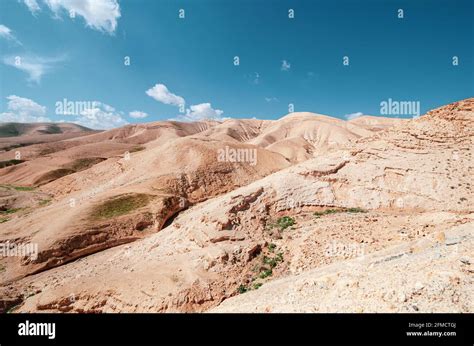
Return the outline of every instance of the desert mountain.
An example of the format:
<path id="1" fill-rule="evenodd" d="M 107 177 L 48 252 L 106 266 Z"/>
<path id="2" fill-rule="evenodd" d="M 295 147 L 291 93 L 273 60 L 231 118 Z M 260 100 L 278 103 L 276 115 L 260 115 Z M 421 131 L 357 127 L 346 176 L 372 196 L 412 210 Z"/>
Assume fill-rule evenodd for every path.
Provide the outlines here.
<path id="1" fill-rule="evenodd" d="M 30 146 L 22 149 L 25 162 L 5 168 L 0 173 L 2 183 L 14 186 L 40 186 L 34 205 L 49 204 L 36 212 L 3 224 L 7 234 L 11 231 L 21 238 L 36 242 L 48 253 L 28 265 L 22 265 L 14 273 L 22 275 L 45 268 L 109 247 L 142 237 L 149 232 L 158 232 L 167 220 L 183 209 L 207 199 L 231 191 L 291 165 L 291 161 L 302 161 L 306 156 L 287 157 L 262 145 L 252 144 L 253 139 L 262 142 L 261 138 L 274 138 L 278 143 L 302 140 L 311 154 L 320 143 L 314 139 L 322 136 L 324 142 L 331 131 L 343 133 L 343 121 L 327 117 L 305 114 L 306 120 L 295 124 L 300 129 L 289 133 L 281 127 L 288 128 L 288 116 L 278 121 L 234 120 L 190 123 L 166 122 L 133 125 L 58 142 Z M 94 209 L 105 207 L 117 199 L 132 203 L 138 198 L 151 203 L 149 207 L 138 208 L 139 213 L 132 213 L 113 220 L 93 217 Z M 5 185 L 3 194 L 4 208 L 10 210 L 26 206 L 25 198 L 31 202 L 32 193 L 17 192 Z M 33 221 L 40 230 L 32 237 L 25 227 Z M 352 132 L 347 132 L 337 144 L 356 137 Z M 4 156 L 7 160 L 12 152 L 5 152 Z M 63 216 L 59 219 L 53 216 L 59 212 Z M 331 144 L 326 142 L 324 148 L 329 149 Z M 368 131 L 360 130 L 364 135 L 370 135 Z M 101 237 L 100 246 L 96 242 L 97 237 Z M 237 157 L 239 152 L 243 153 L 241 160 Z M 53 250 L 57 256 L 48 255 Z M 235 158 L 225 156 L 236 154 Z M 25 233 L 15 230 L 24 229 Z M 220 159 L 220 150 L 224 155 Z"/>
<path id="2" fill-rule="evenodd" d="M 20 148 L 40 143 L 49 143 L 50 147 L 55 142 L 61 141 L 67 139 L 88 135 L 95 132 L 100 132 L 72 123 L 0 123 L 0 157 L 4 157 L 3 152 L 11 150 L 10 157 L 15 153 L 14 149 Z"/>
<path id="3" fill-rule="evenodd" d="M 57 134 L 72 133 L 93 131 L 83 126 L 72 123 L 2 123 L 0 126 L 0 137 L 8 137 L 25 136 L 40 135 Z"/>
<path id="4" fill-rule="evenodd" d="M 131 126 L 60 141 L 50 147 L 54 152 L 40 153 L 49 147 L 47 143 L 25 147 L 26 161 L 0 170 L 0 182 L 4 184 L 1 201 L 6 215 L 0 233 L 1 242 L 38 244 L 38 257 L 9 257 L 0 259 L 3 305 L 5 310 L 14 306 L 20 311 L 65 311 L 88 312 L 139 311 L 273 311 L 348 311 L 353 308 L 365 311 L 411 311 L 413 304 L 427 311 L 472 311 L 472 303 L 465 292 L 472 289 L 472 259 L 467 257 L 473 249 L 473 201 L 471 187 L 473 172 L 473 131 L 474 99 L 467 99 L 434 110 L 415 120 L 360 118 L 348 121 L 307 113 L 291 114 L 275 121 L 243 120 L 191 123 L 163 122 Z M 420 271 L 420 276 L 408 275 L 403 279 L 395 274 L 404 270 Z M 361 297 L 357 306 L 348 302 L 349 297 Z M 443 267 L 443 274 L 436 270 L 435 266 Z M 10 159 L 6 151 L 1 160 Z M 380 294 L 371 294 L 371 287 Z"/>

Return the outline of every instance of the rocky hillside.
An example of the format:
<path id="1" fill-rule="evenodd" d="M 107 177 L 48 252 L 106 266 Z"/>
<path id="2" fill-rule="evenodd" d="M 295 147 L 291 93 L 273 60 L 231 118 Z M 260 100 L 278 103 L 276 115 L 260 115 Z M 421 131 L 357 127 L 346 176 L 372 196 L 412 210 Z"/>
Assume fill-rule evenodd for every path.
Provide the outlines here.
<path id="1" fill-rule="evenodd" d="M 161 134 L 146 142 L 133 142 L 144 147 L 127 158 L 111 155 L 100 162 L 40 185 L 33 191 L 18 191 L 9 193 L 47 194 L 52 199 L 49 203 L 12 216 L 2 225 L 1 241 L 31 242 L 39 244 L 39 258 L 5 258 L 0 261 L 4 309 L 20 311 L 107 312 L 236 311 L 455 311 L 472 312 L 472 261 L 474 226 L 474 201 L 472 195 L 474 98 L 445 106 L 410 121 L 391 120 L 346 122 L 328 117 L 294 114 L 277 121 L 234 120 L 222 123 L 188 124 L 193 130 L 181 128 L 179 124 L 155 124 Z M 94 142 L 99 135 L 101 145 L 129 145 L 135 136 L 143 136 L 147 130 L 115 130 L 120 136 L 101 132 L 89 141 Z M 218 160 L 218 152 L 226 148 L 256 150 L 256 160 Z M 0 176 L 11 185 L 22 181 L 24 175 L 4 169 Z M 50 155 L 59 162 L 71 148 Z M 27 164 L 44 159 L 41 155 Z"/>

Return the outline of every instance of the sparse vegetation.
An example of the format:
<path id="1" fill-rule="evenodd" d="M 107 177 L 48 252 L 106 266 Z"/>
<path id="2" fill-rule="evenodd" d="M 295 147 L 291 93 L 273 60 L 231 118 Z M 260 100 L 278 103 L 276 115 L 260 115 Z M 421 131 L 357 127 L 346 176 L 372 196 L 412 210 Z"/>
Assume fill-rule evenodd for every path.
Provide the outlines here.
<path id="1" fill-rule="evenodd" d="M 280 252 L 278 253 L 276 258 L 277 262 L 283 262 L 283 254 L 284 253 Z"/>
<path id="2" fill-rule="evenodd" d="M 58 179 L 62 177 L 70 174 L 75 173 L 75 171 L 71 169 L 65 168 L 59 168 L 61 169 L 56 169 L 51 171 L 44 174 L 35 181 L 35 184 L 45 184 Z"/>
<path id="3" fill-rule="evenodd" d="M 22 209 L 20 208 L 12 208 L 10 209 L 3 207 L 0 210 L 0 214 L 4 215 L 8 214 L 12 214 L 17 212 L 18 211 Z"/>
<path id="4" fill-rule="evenodd" d="M 83 158 L 74 160 L 72 163 L 65 165 L 61 168 L 50 171 L 44 174 L 35 181 L 35 184 L 42 185 L 58 179 L 68 175 L 82 171 L 87 169 L 98 163 L 100 163 L 106 159 L 98 157 L 94 157 L 92 158 Z"/>
<path id="5" fill-rule="evenodd" d="M 20 304 L 16 305 L 7 310 L 6 313 L 8 314 L 12 313 L 20 307 Z"/>
<path id="6" fill-rule="evenodd" d="M 272 230 L 270 229 L 276 228 L 281 232 L 288 228 L 292 226 L 296 223 L 294 218 L 288 216 L 284 216 L 279 218 L 278 218 L 276 222 L 271 222 L 267 225 L 267 229 Z"/>
<path id="7" fill-rule="evenodd" d="M 19 135 L 21 133 L 20 132 L 17 127 L 14 123 L 5 123 L 0 126 L 0 137 L 14 137 Z"/>
<path id="8" fill-rule="evenodd" d="M 29 143 L 17 143 L 15 144 L 9 145 L 9 146 L 4 148 L 5 151 L 8 151 L 19 148 L 29 145 Z"/>
<path id="9" fill-rule="evenodd" d="M 283 254 L 282 252 L 278 252 L 275 256 L 271 256 L 263 255 L 262 260 L 263 264 L 265 265 L 261 270 L 259 274 L 259 279 L 264 279 L 272 275 L 273 275 L 273 269 L 279 264 L 277 263 L 283 262 Z M 272 243 L 268 245 L 268 249 L 271 255 L 275 250 L 276 249 L 276 245 Z"/>
<path id="10" fill-rule="evenodd" d="M 10 219 L 5 217 L 0 217 L 0 223 L 3 223 L 8 221 Z"/>
<path id="11" fill-rule="evenodd" d="M 366 210 L 361 208 L 355 207 L 353 208 L 349 208 L 345 210 L 346 212 L 353 213 L 365 213 L 368 211 Z"/>
<path id="12" fill-rule="evenodd" d="M 327 209 L 323 211 L 320 211 L 314 212 L 314 216 L 319 217 L 323 216 L 324 215 L 335 214 L 333 213 L 341 212 L 340 210 L 334 209 Z"/>
<path id="13" fill-rule="evenodd" d="M 62 133 L 62 131 L 60 127 L 56 124 L 51 124 L 44 130 L 38 130 L 38 132 L 40 132 L 44 134 L 58 134 Z"/>
<path id="14" fill-rule="evenodd" d="M 283 216 L 285 217 L 282 217 L 277 220 L 277 225 L 281 228 L 279 229 L 284 230 L 289 227 L 294 225 L 295 224 L 295 220 L 292 218 L 288 216 Z"/>
<path id="15" fill-rule="evenodd" d="M 259 275 L 259 278 L 263 279 L 268 277 L 272 275 L 273 274 L 272 269 L 266 269 L 262 271 L 261 271 Z"/>
<path id="16" fill-rule="evenodd" d="M 338 213 L 345 213 L 343 212 L 352 213 L 365 213 L 368 211 L 367 210 L 360 208 L 356 207 L 352 207 L 350 208 L 332 209 L 328 209 L 321 211 L 317 211 L 312 214 L 317 218 L 320 218 L 321 216 L 333 214 Z"/>
<path id="17" fill-rule="evenodd" d="M 22 186 L 4 185 L 0 185 L 0 187 L 9 188 L 16 189 L 14 190 L 21 191 L 32 191 L 36 189 L 36 187 L 28 186 Z"/>
<path id="18" fill-rule="evenodd" d="M 43 156 L 44 155 L 48 155 L 53 153 L 57 151 L 55 148 L 44 148 L 46 149 L 42 149 L 39 153 L 39 155 Z"/>
<path id="19" fill-rule="evenodd" d="M 138 146 L 136 147 L 135 147 L 129 150 L 129 153 L 132 153 L 141 151 L 145 149 L 147 149 L 143 146 Z"/>
<path id="20" fill-rule="evenodd" d="M 0 161 L 0 169 L 3 168 L 19 164 L 25 162 L 24 160 L 20 160 L 12 159 L 13 160 Z"/>
<path id="21" fill-rule="evenodd" d="M 41 199 L 43 200 L 39 201 L 39 205 L 42 206 L 49 204 L 51 201 L 51 199 Z"/>
<path id="22" fill-rule="evenodd" d="M 237 292 L 240 294 L 242 294 L 248 291 L 249 290 L 248 287 L 242 284 L 237 288 Z"/>
<path id="23" fill-rule="evenodd" d="M 37 188 L 33 186 L 12 186 L 15 190 L 20 191 L 33 191 Z"/>
<path id="24" fill-rule="evenodd" d="M 70 164 L 67 168 L 68 168 L 76 172 L 77 172 L 88 169 L 89 168 L 96 164 L 101 162 L 105 160 L 104 159 L 99 157 L 94 157 L 92 158 L 85 158 L 77 159 Z"/>
<path id="25" fill-rule="evenodd" d="M 129 213 L 134 210 L 145 206 L 151 201 L 152 197 L 151 195 L 143 194 L 129 194 L 117 196 L 97 206 L 95 210 L 91 213 L 91 219 L 97 220 L 111 218 L 123 215 Z"/>
<path id="26" fill-rule="evenodd" d="M 255 282 L 258 280 L 262 280 L 267 278 L 273 275 L 273 269 L 281 262 L 283 262 L 283 253 L 279 252 L 273 256 L 272 255 L 276 249 L 276 245 L 272 243 L 267 245 L 268 252 L 267 255 L 262 254 L 261 260 L 263 264 L 263 266 L 260 264 L 255 265 L 253 268 L 253 272 L 257 273 L 257 271 L 259 276 L 251 278 L 250 282 L 253 282 L 253 285 L 249 287 L 243 284 L 238 287 L 237 292 L 241 294 L 253 289 L 255 290 L 259 288 L 263 285 L 263 282 Z"/>
<path id="27" fill-rule="evenodd" d="M 269 265 L 271 269 L 272 268 L 276 267 L 277 263 L 277 262 L 274 258 L 270 258 L 266 256 L 264 256 L 263 259 L 263 263 Z"/>

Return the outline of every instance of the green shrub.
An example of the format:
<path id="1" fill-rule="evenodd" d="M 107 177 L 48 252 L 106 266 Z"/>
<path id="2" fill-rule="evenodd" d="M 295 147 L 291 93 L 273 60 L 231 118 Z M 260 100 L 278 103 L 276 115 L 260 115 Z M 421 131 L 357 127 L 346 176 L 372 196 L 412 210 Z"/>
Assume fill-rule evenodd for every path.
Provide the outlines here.
<path id="1" fill-rule="evenodd" d="M 268 245 L 268 249 L 270 252 L 274 252 L 274 251 L 276 248 L 276 244 L 271 243 Z"/>
<path id="2" fill-rule="evenodd" d="M 266 264 L 270 266 L 270 268 L 275 268 L 277 264 L 277 260 L 273 258 L 270 258 L 266 256 L 264 256 L 262 260 L 264 264 Z"/>
<path id="3" fill-rule="evenodd" d="M 279 262 L 283 262 L 283 253 L 281 252 L 279 252 L 276 257 L 276 261 Z"/>
<path id="4" fill-rule="evenodd" d="M 277 220 L 277 225 L 281 228 L 279 229 L 284 230 L 289 227 L 294 225 L 295 224 L 295 220 L 292 218 L 288 216 L 283 216 L 285 217 L 282 217 Z"/>
<path id="5" fill-rule="evenodd" d="M 248 291 L 248 289 L 245 285 L 241 284 L 237 289 L 237 292 L 240 294 L 242 294 Z"/>
<path id="6" fill-rule="evenodd" d="M 273 273 L 271 269 L 266 269 L 262 271 L 261 271 L 259 275 L 260 278 L 263 279 L 268 277 L 272 275 Z"/>
<path id="7" fill-rule="evenodd" d="M 353 208 L 348 208 L 346 211 L 350 213 L 365 213 L 368 211 L 366 210 L 361 208 L 355 207 Z"/>

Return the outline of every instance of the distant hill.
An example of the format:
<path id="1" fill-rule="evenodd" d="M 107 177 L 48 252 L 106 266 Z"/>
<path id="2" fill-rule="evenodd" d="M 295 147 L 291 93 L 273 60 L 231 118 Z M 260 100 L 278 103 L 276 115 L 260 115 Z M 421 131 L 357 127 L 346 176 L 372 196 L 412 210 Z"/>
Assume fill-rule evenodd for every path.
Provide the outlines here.
<path id="1" fill-rule="evenodd" d="M 74 133 L 79 132 L 90 131 L 94 131 L 90 129 L 83 126 L 71 123 L 0 123 L 0 137 L 13 137 L 27 135 L 57 134 Z"/>

